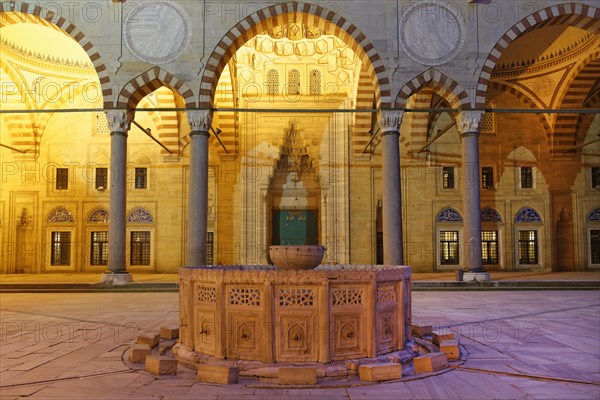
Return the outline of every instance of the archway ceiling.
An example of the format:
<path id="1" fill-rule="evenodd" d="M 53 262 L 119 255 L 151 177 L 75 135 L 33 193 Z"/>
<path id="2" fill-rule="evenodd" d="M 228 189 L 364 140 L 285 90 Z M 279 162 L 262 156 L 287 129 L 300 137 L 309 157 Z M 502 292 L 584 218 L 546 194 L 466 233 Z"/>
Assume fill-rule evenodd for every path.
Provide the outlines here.
<path id="1" fill-rule="evenodd" d="M 554 26 L 550 25 L 528 32 L 509 45 L 500 58 L 493 71 L 491 80 L 498 85 L 517 91 L 523 97 L 527 97 L 532 104 L 537 104 L 539 108 L 555 109 L 561 107 L 564 97 L 573 81 L 585 65 L 596 58 L 600 50 L 600 36 L 575 27 L 560 25 Z M 554 117 L 548 116 L 548 120 L 552 121 Z"/>

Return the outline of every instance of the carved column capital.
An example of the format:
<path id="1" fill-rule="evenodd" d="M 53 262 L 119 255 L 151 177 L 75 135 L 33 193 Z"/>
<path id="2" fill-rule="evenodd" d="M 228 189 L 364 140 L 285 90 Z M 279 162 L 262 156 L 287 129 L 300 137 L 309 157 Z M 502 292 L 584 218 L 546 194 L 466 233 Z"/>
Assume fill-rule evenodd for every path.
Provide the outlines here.
<path id="1" fill-rule="evenodd" d="M 106 111 L 107 122 L 111 133 L 117 133 L 126 134 L 130 127 L 131 122 L 133 118 L 131 114 L 126 111 L 116 110 L 112 110 L 110 111 Z"/>
<path id="2" fill-rule="evenodd" d="M 403 117 L 404 111 L 393 111 L 380 111 L 379 116 L 379 125 L 381 128 L 382 132 L 399 132 L 400 126 Z"/>
<path id="3" fill-rule="evenodd" d="M 212 110 L 188 110 L 186 112 L 190 129 L 192 133 L 197 132 L 208 132 L 212 122 Z"/>
<path id="4" fill-rule="evenodd" d="M 458 114 L 456 120 L 457 124 L 457 128 L 461 135 L 472 134 L 478 134 L 479 132 L 483 114 L 483 111 L 463 111 Z"/>

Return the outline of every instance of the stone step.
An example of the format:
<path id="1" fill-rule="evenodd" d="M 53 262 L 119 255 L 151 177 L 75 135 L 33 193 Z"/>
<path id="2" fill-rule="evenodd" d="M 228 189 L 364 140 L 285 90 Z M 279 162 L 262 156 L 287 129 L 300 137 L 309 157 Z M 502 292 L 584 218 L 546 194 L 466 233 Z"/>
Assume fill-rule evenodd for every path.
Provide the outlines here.
<path id="1" fill-rule="evenodd" d="M 278 375 L 278 384 L 283 385 L 313 385 L 317 383 L 317 367 L 287 367 L 283 368 L 279 368 Z"/>
<path id="2" fill-rule="evenodd" d="M 177 367 L 178 363 L 177 360 L 169 357 L 161 356 L 147 356 L 145 362 L 145 370 L 155 375 L 177 375 Z"/>
<path id="3" fill-rule="evenodd" d="M 238 383 L 239 377 L 239 367 L 228 366 L 214 365 L 200 364 L 198 368 L 196 376 L 197 380 L 202 382 L 222 384 L 234 384 Z"/>
<path id="4" fill-rule="evenodd" d="M 448 361 L 446 353 L 439 352 L 437 353 L 431 353 L 421 356 L 414 358 L 414 369 L 416 374 L 429 373 L 437 371 L 446 368 L 448 365 Z"/>
<path id="5" fill-rule="evenodd" d="M 359 368 L 359 376 L 361 381 L 375 382 L 398 379 L 402 378 L 402 371 L 401 364 L 397 363 L 380 363 L 376 364 L 371 364 L 361 365 Z"/>

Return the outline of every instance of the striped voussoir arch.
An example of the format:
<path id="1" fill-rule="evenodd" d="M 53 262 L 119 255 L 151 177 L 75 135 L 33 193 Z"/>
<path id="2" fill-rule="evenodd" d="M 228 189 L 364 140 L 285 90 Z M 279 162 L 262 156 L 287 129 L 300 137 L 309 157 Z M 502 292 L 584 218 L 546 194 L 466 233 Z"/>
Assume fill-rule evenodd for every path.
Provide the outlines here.
<path id="1" fill-rule="evenodd" d="M 61 16 L 50 10 L 44 10 L 38 5 L 25 2 L 0 2 L 0 10 L 3 14 L 0 20 L 2 21 L 0 27 L 16 23 L 37 23 L 65 33 L 80 44 L 89 57 L 98 75 L 103 95 L 104 107 L 111 107 L 113 91 L 110 85 L 110 79 L 107 68 L 101 60 L 100 54 L 96 50 L 92 42 L 73 24 Z"/>
<path id="2" fill-rule="evenodd" d="M 441 72 L 433 68 L 430 68 L 404 85 L 396 97 L 395 108 L 405 108 L 406 103 L 408 98 L 425 86 L 431 87 L 436 94 L 446 100 L 452 108 L 463 110 L 469 110 L 471 107 L 468 94 L 460 84 Z"/>
<path id="3" fill-rule="evenodd" d="M 533 30 L 552 25 L 566 25 L 575 27 L 596 33 L 600 32 L 600 9 L 589 5 L 572 3 L 566 3 L 545 8 L 534 13 L 521 20 L 507 31 L 498 41 L 491 51 L 482 69 L 477 87 L 476 96 L 476 108 L 485 108 L 486 95 L 493 71 L 495 66 L 508 46 L 515 40 L 522 35 Z"/>
<path id="4" fill-rule="evenodd" d="M 591 88 L 600 75 L 600 58 L 595 58 L 592 62 L 581 63 L 574 75 L 574 79 L 570 84 L 566 93 L 562 99 L 561 108 L 566 109 L 586 108 L 585 103 L 589 95 L 589 88 Z M 580 114 L 574 113 L 572 114 L 562 114 L 558 115 L 554 125 L 553 146 L 554 155 L 560 157 L 573 158 L 576 152 L 565 151 L 576 146 L 580 135 L 585 136 L 586 132 L 580 130 L 581 121 Z"/>
<path id="5" fill-rule="evenodd" d="M 200 86 L 200 107 L 211 107 L 220 75 L 228 62 L 238 49 L 255 36 L 262 33 L 271 28 L 295 21 L 296 16 L 300 16 L 303 24 L 320 28 L 329 34 L 334 35 L 348 44 L 367 67 L 375 89 L 376 101 L 377 106 L 385 109 L 391 107 L 391 95 L 390 84 L 383 61 L 372 43 L 356 26 L 346 19 L 333 11 L 315 4 L 300 2 L 288 2 L 269 6 L 258 11 L 248 16 L 239 22 L 224 35 L 211 54 L 207 62 Z"/>
<path id="6" fill-rule="evenodd" d="M 117 108 L 130 110 L 134 110 L 139 102 L 146 96 L 161 87 L 165 86 L 182 96 L 185 102 L 186 108 L 195 108 L 196 104 L 194 97 L 193 91 L 188 87 L 186 83 L 170 73 L 157 66 L 141 74 L 127 83 L 118 95 Z"/>

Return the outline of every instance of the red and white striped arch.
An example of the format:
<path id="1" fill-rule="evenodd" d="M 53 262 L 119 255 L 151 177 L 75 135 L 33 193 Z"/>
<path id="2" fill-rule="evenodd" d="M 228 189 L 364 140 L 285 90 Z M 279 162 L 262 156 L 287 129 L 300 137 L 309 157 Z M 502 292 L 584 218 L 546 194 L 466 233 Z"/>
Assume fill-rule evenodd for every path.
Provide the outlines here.
<path id="1" fill-rule="evenodd" d="M 225 34 L 217 45 L 208 59 L 201 83 L 199 103 L 200 107 L 211 107 L 220 76 L 231 57 L 249 40 L 271 28 L 292 22 L 292 18 L 300 16 L 303 24 L 317 27 L 343 40 L 357 55 L 367 67 L 375 90 L 377 105 L 384 109 L 391 107 L 391 94 L 389 78 L 382 60 L 371 41 L 356 26 L 346 19 L 333 11 L 315 4 L 300 2 L 287 2 L 266 7 L 250 15 L 239 22 Z"/>
<path id="2" fill-rule="evenodd" d="M 574 3 L 566 3 L 545 8 L 530 15 L 520 21 L 512 27 L 501 37 L 493 48 L 483 66 L 477 86 L 476 97 L 476 108 L 484 108 L 486 99 L 487 92 L 493 69 L 508 46 L 515 40 L 522 35 L 533 30 L 547 26 L 558 25 L 565 25 L 577 27 L 581 29 L 594 32 L 599 34 L 600 28 L 600 9 L 589 5 Z"/>
<path id="3" fill-rule="evenodd" d="M 19 23 L 37 23 L 65 33 L 78 42 L 88 55 L 98 75 L 102 90 L 104 105 L 106 107 L 112 107 L 112 99 L 113 91 L 110 85 L 110 78 L 107 69 L 93 43 L 73 24 L 64 18 L 50 10 L 44 10 L 38 5 L 25 2 L 0 2 L 0 11 L 3 15 L 0 19 L 0 28 L 9 25 Z"/>

